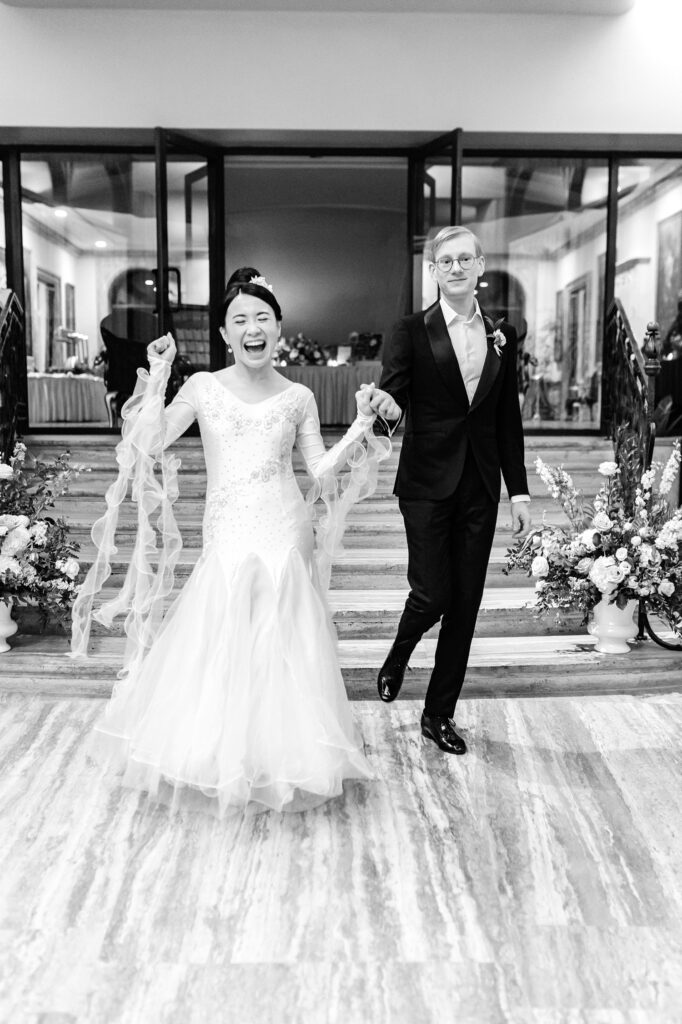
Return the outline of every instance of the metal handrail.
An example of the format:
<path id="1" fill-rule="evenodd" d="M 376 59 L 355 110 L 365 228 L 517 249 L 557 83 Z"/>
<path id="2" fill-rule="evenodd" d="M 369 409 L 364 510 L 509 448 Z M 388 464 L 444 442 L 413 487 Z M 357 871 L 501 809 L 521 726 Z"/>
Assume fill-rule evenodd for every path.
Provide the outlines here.
<path id="1" fill-rule="evenodd" d="M 661 367 L 659 356 L 659 327 L 655 322 L 649 322 L 643 344 L 639 346 L 622 305 L 618 299 L 614 299 L 608 310 L 604 359 L 603 387 L 604 417 L 610 436 L 616 445 L 626 438 L 634 438 L 639 450 L 642 471 L 651 467 L 656 436 L 655 407 L 655 381 Z"/>
<path id="2" fill-rule="evenodd" d="M 5 462 L 9 459 L 14 446 L 18 422 L 23 407 L 22 370 L 21 362 L 23 351 L 23 310 L 14 292 L 8 289 L 0 289 L 0 455 Z"/>
<path id="3" fill-rule="evenodd" d="M 619 461 L 619 445 L 634 443 L 639 452 L 640 470 L 650 469 L 656 437 L 655 400 L 656 377 L 661 369 L 659 354 L 659 327 L 655 322 L 649 322 L 642 347 L 638 345 L 620 300 L 614 299 L 607 316 L 604 375 L 604 419 L 616 448 L 616 461 Z M 669 650 L 682 651 L 681 643 L 671 643 L 657 634 L 649 620 L 645 599 L 639 601 L 637 640 L 645 640 L 647 635 L 659 645 Z"/>

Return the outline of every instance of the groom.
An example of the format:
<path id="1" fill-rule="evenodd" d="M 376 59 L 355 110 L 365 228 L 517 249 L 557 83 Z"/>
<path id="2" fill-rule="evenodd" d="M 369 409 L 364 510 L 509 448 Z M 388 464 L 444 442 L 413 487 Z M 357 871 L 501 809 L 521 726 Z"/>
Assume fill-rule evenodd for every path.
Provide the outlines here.
<path id="1" fill-rule="evenodd" d="M 385 356 L 380 388 L 373 393 L 372 408 L 390 421 L 407 415 L 395 488 L 407 535 L 409 593 L 394 642 L 378 676 L 380 698 L 387 703 L 397 698 L 411 653 L 425 632 L 441 619 L 434 666 L 429 682 L 421 724 L 421 733 L 450 754 L 464 754 L 467 748 L 452 719 L 464 679 L 496 525 L 501 472 L 510 496 L 514 537 L 525 536 L 531 525 L 516 372 L 517 335 L 513 327 L 501 321 L 494 323 L 480 308 L 475 296 L 478 281 L 484 272 L 486 262 L 478 238 L 465 227 L 453 226 L 442 229 L 429 245 L 429 270 L 440 291 L 440 299 L 426 310 L 404 317 L 395 325 Z"/>

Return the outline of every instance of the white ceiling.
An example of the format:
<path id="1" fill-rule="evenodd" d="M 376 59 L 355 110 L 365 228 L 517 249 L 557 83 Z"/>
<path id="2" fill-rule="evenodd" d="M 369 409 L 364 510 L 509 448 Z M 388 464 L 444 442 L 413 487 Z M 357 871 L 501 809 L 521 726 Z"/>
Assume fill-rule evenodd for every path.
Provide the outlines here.
<path id="1" fill-rule="evenodd" d="M 94 9 L 171 9 L 186 10 L 209 9 L 231 11 L 306 11 L 310 12 L 457 13 L 496 13 L 500 14 L 531 13 L 550 15 L 565 14 L 618 15 L 631 9 L 637 0 L 0 0 L 9 6 L 48 9 L 81 8 Z"/>

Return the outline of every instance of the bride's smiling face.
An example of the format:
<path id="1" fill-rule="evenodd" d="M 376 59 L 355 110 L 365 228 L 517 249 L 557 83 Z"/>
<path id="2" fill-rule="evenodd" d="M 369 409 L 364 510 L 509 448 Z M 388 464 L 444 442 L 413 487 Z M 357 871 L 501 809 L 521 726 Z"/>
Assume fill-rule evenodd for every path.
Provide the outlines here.
<path id="1" fill-rule="evenodd" d="M 226 312 L 225 323 L 221 330 L 224 341 L 231 347 L 236 362 L 241 363 L 250 368 L 257 368 L 269 364 L 280 336 L 281 327 L 272 308 L 264 301 L 254 296 L 241 293 L 229 305 Z"/>

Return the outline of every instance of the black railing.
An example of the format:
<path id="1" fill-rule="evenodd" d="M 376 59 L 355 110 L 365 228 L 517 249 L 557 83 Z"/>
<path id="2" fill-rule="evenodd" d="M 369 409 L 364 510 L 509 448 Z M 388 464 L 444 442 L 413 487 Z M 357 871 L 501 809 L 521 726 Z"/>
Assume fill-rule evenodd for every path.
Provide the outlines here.
<path id="1" fill-rule="evenodd" d="M 608 311 L 604 358 L 603 391 L 604 422 L 614 443 L 616 461 L 620 463 L 620 447 L 625 446 L 639 452 L 639 473 L 651 467 L 658 425 L 657 418 L 660 414 L 655 405 L 656 378 L 661 368 L 659 356 L 659 329 L 656 323 L 650 322 L 641 349 L 635 338 L 625 313 L 619 301 L 615 298 Z M 639 601 L 637 640 L 644 640 L 647 635 L 659 645 L 669 650 L 682 651 L 682 645 L 660 636 L 650 621 L 645 598 Z"/>
<path id="2" fill-rule="evenodd" d="M 616 446 L 625 442 L 636 445 L 640 455 L 640 471 L 648 469 L 652 462 L 657 429 L 655 410 L 655 379 L 660 370 L 658 340 L 659 332 L 657 323 L 649 323 L 642 348 L 637 343 L 621 303 L 615 298 L 608 311 L 604 354 L 603 389 L 603 421 Z"/>
<path id="3" fill-rule="evenodd" d="M 23 310 L 13 291 L 6 289 L 0 289 L 0 455 L 5 462 L 10 457 L 15 441 L 18 421 L 26 416 L 22 368 L 23 346 Z"/>

